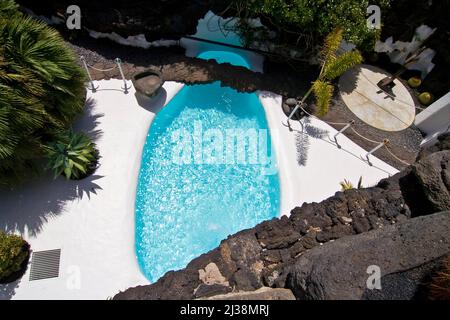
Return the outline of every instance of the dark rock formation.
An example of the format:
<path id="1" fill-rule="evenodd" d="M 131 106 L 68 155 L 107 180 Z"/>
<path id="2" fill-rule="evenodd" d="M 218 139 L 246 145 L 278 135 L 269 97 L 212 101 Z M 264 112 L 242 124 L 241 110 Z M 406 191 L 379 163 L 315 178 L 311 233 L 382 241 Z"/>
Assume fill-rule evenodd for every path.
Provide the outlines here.
<path id="1" fill-rule="evenodd" d="M 428 287 L 431 281 L 431 277 L 440 269 L 445 260 L 446 256 L 441 258 L 427 262 L 417 267 L 404 271 L 397 272 L 390 274 L 381 276 L 382 290 L 370 289 L 366 289 L 361 299 L 368 300 L 428 300 L 430 295 Z"/>
<path id="2" fill-rule="evenodd" d="M 228 294 L 232 290 L 230 287 L 218 284 L 206 285 L 208 284 L 202 284 L 196 289 L 195 293 L 195 297 L 198 298 L 204 298 L 212 296 L 220 295 L 224 295 Z"/>
<path id="3" fill-rule="evenodd" d="M 201 299 L 199 300 L 295 300 L 295 296 L 293 294 L 291 290 L 287 289 L 263 287 L 253 291 L 249 292 L 245 291 L 239 292 L 235 292 L 226 294 L 222 294 L 207 298 Z"/>
<path id="4" fill-rule="evenodd" d="M 74 4 L 80 6 L 82 17 L 82 27 L 105 33 L 114 32 L 124 37 L 140 34 L 144 34 L 147 41 L 151 41 L 163 39 L 178 39 L 183 36 L 196 33 L 197 24 L 199 19 L 204 17 L 208 10 L 219 12 L 223 11 L 230 2 L 225 0 L 190 1 L 174 0 L 157 1 L 137 0 L 133 1 L 121 0 L 99 0 L 95 1 L 85 0 L 63 0 L 59 1 L 43 0 L 38 2 L 30 0 L 18 0 L 17 2 L 39 15 L 52 16 L 65 16 L 67 7 Z"/>
<path id="5" fill-rule="evenodd" d="M 422 149 L 419 153 L 416 160 L 417 161 L 426 157 L 433 153 L 444 150 L 450 150 L 450 132 L 449 132 L 439 135 L 436 143 L 428 147 Z"/>
<path id="6" fill-rule="evenodd" d="M 138 286 L 117 294 L 114 299 L 119 300 L 123 299 L 132 300 L 153 300 L 190 299 L 194 298 L 193 288 L 197 288 L 201 283 L 198 272 L 197 270 L 188 270 L 184 269 L 179 271 L 171 271 L 167 273 L 157 282 L 149 286 Z"/>
<path id="7" fill-rule="evenodd" d="M 217 14 L 228 16 L 237 14 L 229 7 L 231 0 L 199 0 L 191 1 L 173 0 L 155 1 L 151 2 L 144 0 L 127 1 L 123 0 L 99 0 L 95 1 L 83 0 L 63 0 L 59 1 L 47 0 L 36 1 L 30 0 L 17 0 L 18 3 L 40 15 L 64 17 L 67 6 L 75 4 L 80 6 L 82 14 L 82 27 L 100 32 L 109 33 L 114 32 L 124 37 L 140 34 L 144 34 L 147 41 L 151 41 L 163 39 L 178 39 L 183 36 L 195 34 L 198 19 L 203 18 L 209 10 Z M 438 29 L 425 44 L 436 50 L 437 54 L 432 61 L 437 65 L 426 78 L 421 87 L 421 91 L 431 91 L 437 98 L 448 92 L 449 76 L 446 68 L 449 64 L 450 50 L 448 39 L 449 22 L 447 18 L 450 5 L 448 1 L 423 1 L 412 6 L 408 0 L 391 1 L 391 8 L 385 12 L 383 17 L 382 40 L 392 35 L 395 40 L 411 41 L 415 28 L 424 23 Z M 270 16 L 262 15 L 261 20 L 268 28 L 279 33 L 281 39 L 291 39 L 287 41 L 296 48 L 311 48 L 311 41 L 318 37 L 308 33 L 308 45 L 298 43 L 299 39 L 297 33 L 285 32 L 273 24 Z M 304 49 L 307 57 L 317 51 Z M 268 59 L 285 60 L 285 59 L 269 55 Z M 393 68 L 398 70 L 399 65 L 392 64 Z"/>
<path id="8" fill-rule="evenodd" d="M 379 267 L 382 275 L 408 270 L 421 265 L 425 262 L 432 261 L 450 252 L 450 211 L 425 216 L 416 218 L 400 224 L 387 226 L 373 231 L 341 239 L 310 250 L 297 259 L 292 265 L 287 266 L 287 287 L 292 289 L 297 298 L 310 300 L 335 299 L 361 299 L 367 286 L 366 282 L 369 276 L 367 271 L 369 266 L 374 265 Z"/>
<path id="9" fill-rule="evenodd" d="M 402 236 L 397 237 L 400 243 L 406 236 L 414 224 L 410 220 L 413 211 L 414 216 L 430 214 L 438 211 L 450 210 L 447 177 L 450 173 L 448 165 L 450 150 L 435 153 L 394 176 L 383 180 L 375 187 L 364 189 L 356 189 L 340 192 L 320 203 L 307 203 L 293 209 L 290 216 L 263 222 L 254 228 L 242 231 L 222 241 L 219 247 L 193 260 L 185 269 L 175 272 L 169 272 L 154 284 L 130 289 L 116 295 L 114 299 L 191 299 L 198 298 L 200 293 L 205 292 L 202 286 L 216 284 L 240 291 L 251 291 L 263 286 L 276 287 L 286 287 L 286 278 L 290 272 L 289 266 L 294 265 L 300 256 L 306 255 L 309 250 L 322 251 L 317 247 L 347 236 L 364 234 L 368 231 L 381 229 L 401 231 Z M 420 249 L 415 253 L 404 251 L 403 255 L 412 255 L 426 263 L 430 258 L 428 251 L 434 251 L 433 243 L 424 238 L 422 242 L 414 242 Z M 398 229 L 392 225 L 410 223 Z M 393 267 L 402 263 L 403 259 L 392 263 Z M 440 236 L 441 229 L 435 229 L 435 236 Z M 426 177 L 432 173 L 432 182 Z M 369 234 L 382 235 L 381 231 Z M 392 266 L 390 272 L 396 272 Z"/>
<path id="10" fill-rule="evenodd" d="M 449 151 L 440 151 L 420 160 L 405 170 L 405 173 L 399 180 L 403 196 L 410 205 L 409 207 L 413 216 L 421 215 L 450 209 L 450 196 L 449 192 L 450 186 L 450 162 Z"/>

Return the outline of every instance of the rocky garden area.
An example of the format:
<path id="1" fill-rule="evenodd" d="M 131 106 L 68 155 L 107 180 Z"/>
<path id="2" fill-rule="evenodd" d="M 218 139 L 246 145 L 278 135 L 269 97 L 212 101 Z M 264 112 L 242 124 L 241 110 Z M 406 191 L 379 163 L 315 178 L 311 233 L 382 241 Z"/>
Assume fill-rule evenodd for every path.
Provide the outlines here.
<path id="1" fill-rule="evenodd" d="M 182 270 L 168 272 L 155 283 L 128 289 L 115 295 L 113 299 L 271 299 L 275 300 L 356 299 L 405 299 L 409 300 L 450 299 L 450 134 L 441 135 L 436 144 L 421 150 L 422 133 L 413 125 L 401 132 L 386 132 L 367 125 L 353 116 L 335 89 L 332 93 L 330 110 L 321 120 L 336 122 L 356 121 L 353 128 L 374 140 L 390 139 L 392 151 L 404 162 L 396 159 L 384 149 L 377 150 L 374 155 L 402 171 L 372 187 L 345 190 L 319 203 L 306 203 L 292 209 L 289 217 L 276 218 L 230 236 L 216 248 L 194 259 Z M 165 81 L 176 81 L 188 84 L 209 83 L 216 81 L 242 92 L 265 90 L 282 95 L 286 114 L 293 108 L 292 98 L 299 99 L 305 94 L 319 70 L 306 54 L 288 61 L 279 58 L 294 43 L 303 43 L 310 54 L 340 18 L 335 16 L 317 29 L 305 16 L 291 16 L 284 0 L 270 15 L 263 4 L 258 9 L 241 6 L 239 1 L 192 1 L 180 12 L 180 1 L 169 0 L 148 7 L 148 1 L 138 1 L 131 5 L 124 1 L 79 1 L 83 9 L 83 30 L 76 32 L 57 27 L 63 38 L 30 19 L 25 20 L 37 32 L 50 33 L 59 41 L 43 43 L 48 47 L 57 46 L 62 53 L 52 59 L 69 66 L 60 76 L 63 90 L 39 72 L 34 72 L 32 83 L 21 72 L 28 67 L 19 54 L 9 52 L 21 32 L 6 37 L 9 50 L 0 49 L 0 58 L 8 56 L 8 68 L 0 66 L 11 82 L 23 89 L 24 100 L 7 99 L 17 102 L 7 115 L 18 136 L 3 145 L 9 149 L 0 153 L 0 173 L 6 176 L 13 172 L 12 180 L 22 180 L 33 163 L 46 159 L 55 175 L 77 180 L 94 173 L 100 156 L 93 142 L 82 133 L 74 133 L 69 129 L 73 121 L 81 112 L 85 94 L 82 64 L 73 57 L 67 46 L 79 57 L 84 56 L 88 64 L 98 69 L 113 69 L 117 57 L 122 58 L 125 77 L 130 80 L 137 72 L 152 70 Z M 277 51 L 267 54 L 262 74 L 245 68 L 187 57 L 181 46 L 141 48 L 123 46 L 104 39 L 100 40 L 89 37 L 88 29 L 106 33 L 114 32 L 124 37 L 143 34 L 146 41 L 177 40 L 186 35 L 194 34 L 198 20 L 209 10 L 226 17 L 241 16 L 250 9 L 255 11 L 251 18 L 260 18 L 270 31 L 278 33 Z M 399 19 L 439 28 L 426 44 L 436 50 L 435 67 L 423 81 L 423 87 L 409 90 L 415 95 L 426 89 L 438 98 L 448 90 L 448 21 L 444 15 L 449 3 L 425 2 L 409 11 L 407 1 L 401 0 L 392 3 L 385 17 L 389 25 L 379 34 L 360 34 L 360 24 L 346 26 L 351 40 L 358 44 L 367 63 L 383 67 L 393 74 L 400 65 L 390 62 L 385 54 L 372 55 L 364 50 L 376 35 L 383 40 L 392 35 L 396 40 L 409 41 L 416 30 L 407 23 L 395 23 Z M 6 245 L 0 251 L 0 280 L 11 281 L 21 276 L 29 258 L 29 245 L 18 238 L 2 240 Z M 39 15 L 64 18 L 65 7 L 72 1 L 47 1 L 37 2 L 22 0 L 17 2 Z M 39 114 L 43 121 L 34 121 L 18 111 L 24 105 L 34 105 L 34 91 L 42 91 L 47 103 L 42 103 Z M 93 80 L 120 78 L 118 69 L 108 71 L 93 71 Z M 368 151 L 374 147 L 373 143 L 352 132 L 346 132 L 347 136 Z M 379 272 L 381 288 L 368 288 L 374 266 Z M 306 32 L 292 35 L 291 28 L 299 28 L 305 25 L 313 25 Z M 60 91 L 73 91 L 73 101 L 68 100 Z M 406 72 L 401 80 L 406 84 L 409 77 L 418 74 Z M 29 145 L 33 152 L 18 147 L 20 141 Z M 77 78 L 77 83 L 66 84 L 65 78 Z M 241 36 L 249 36 L 244 26 L 240 26 Z M 366 14 L 357 7 L 356 11 L 363 18 Z M 389 1 L 376 1 L 385 8 Z M 419 111 L 424 107 L 415 99 Z M 347 11 L 345 5 L 335 9 Z M 24 167 L 14 173 L 11 168 Z M 12 77 L 12 70 L 21 77 Z M 279 28 L 286 21 L 286 29 Z M 11 17 L 8 23 L 16 24 Z M 314 17 L 318 12 L 308 12 Z M 70 167 L 62 165 L 71 161 Z"/>
<path id="2" fill-rule="evenodd" d="M 104 39 L 94 39 L 86 35 L 71 39 L 66 33 L 67 44 L 71 47 L 78 57 L 84 56 L 88 64 L 98 69 L 110 69 L 116 67 L 115 57 L 121 57 L 125 77 L 130 80 L 135 73 L 147 70 L 152 70 L 161 74 L 164 81 L 176 81 L 188 84 L 201 84 L 219 81 L 225 86 L 231 87 L 241 92 L 253 92 L 259 90 L 269 91 L 282 95 L 285 101 L 294 98 L 300 98 L 307 90 L 317 71 L 317 67 L 306 63 L 297 64 L 295 69 L 285 64 L 274 61 L 266 60 L 264 66 L 264 73 L 253 72 L 243 67 L 237 67 L 226 63 L 221 65 L 214 60 L 205 61 L 201 59 L 186 57 L 184 53 L 185 49 L 180 47 L 154 48 L 147 49 L 123 46 Z M 337 90 L 335 89 L 328 114 L 322 117 L 325 121 L 338 122 L 344 122 L 355 121 L 354 128 L 372 140 L 379 141 L 388 138 L 391 142 L 390 147 L 397 156 L 408 163 L 412 163 L 417 155 L 422 136 L 418 129 L 413 126 L 405 130 L 397 132 L 387 132 L 367 125 L 352 113 L 346 106 Z M 405 164 L 395 159 L 383 148 L 375 152 L 376 156 L 398 169 L 404 168 Z M 121 78 L 119 72 L 117 68 L 105 72 L 92 70 L 92 78 L 96 80 Z M 348 130 L 347 136 L 368 151 L 374 147 L 373 143 L 364 139 Z M 332 125 L 338 130 L 342 129 L 342 125 Z M 293 105 L 284 112 L 292 111 Z"/>
<path id="3" fill-rule="evenodd" d="M 170 271 L 152 285 L 132 288 L 117 294 L 113 299 L 195 299 L 239 292 L 252 292 L 264 287 L 290 289 L 297 299 L 428 299 L 449 298 L 450 291 L 448 271 L 443 289 L 437 291 L 433 281 L 439 281 L 439 272 L 444 273 L 449 264 L 450 244 L 450 155 L 450 135 L 441 136 L 437 144 L 427 149 L 422 150 L 416 162 L 395 176 L 382 180 L 375 187 L 338 192 L 333 196 L 319 203 L 306 203 L 292 210 L 290 216 L 264 222 L 251 229 L 242 231 L 222 241 L 219 247 L 191 261 L 185 269 L 178 271 Z M 367 289 L 368 267 L 374 265 L 380 267 L 382 289 Z M 280 292 L 266 289 L 266 296 L 273 292 L 274 300 Z"/>
<path id="4" fill-rule="evenodd" d="M 365 63 L 381 67 L 393 74 L 401 68 L 400 64 L 391 62 L 385 53 L 374 54 L 369 48 L 377 35 L 382 42 L 391 37 L 396 41 L 411 41 L 417 26 L 424 24 L 437 29 L 424 44 L 437 52 L 433 60 L 435 66 L 422 82 L 419 88 L 410 88 L 412 95 L 417 96 L 422 92 L 430 92 L 435 100 L 446 93 L 450 81 L 445 67 L 448 63 L 448 46 L 446 42 L 448 23 L 443 14 L 449 4 L 442 3 L 422 3 L 412 7 L 405 1 L 378 1 L 382 9 L 383 28 L 379 34 L 363 32 L 358 19 L 365 19 L 365 14 L 359 6 L 354 10 L 357 17 L 354 22 L 346 22 L 347 7 L 355 5 L 349 0 L 334 8 L 327 8 L 341 13 L 341 17 L 331 16 L 329 21 L 321 21 L 323 28 L 311 28 L 307 15 L 317 15 L 324 8 L 302 8 L 293 16 L 284 6 L 284 1 L 277 1 L 277 10 L 266 8 L 263 1 L 257 1 L 250 7 L 241 6 L 238 1 L 218 1 L 192 2 L 181 11 L 177 9 L 181 3 L 175 0 L 149 7 L 138 1 L 132 7 L 126 1 L 102 2 L 75 1 L 83 11 L 83 29 L 78 31 L 69 31 L 56 25 L 78 57 L 84 56 L 88 64 L 98 69 L 109 69 L 115 66 L 114 58 L 119 57 L 124 61 L 124 74 L 129 80 L 135 72 L 152 69 L 162 74 L 164 79 L 192 84 L 219 81 L 225 86 L 229 86 L 241 91 L 267 90 L 283 95 L 285 102 L 289 98 L 302 98 L 318 70 L 317 66 L 309 63 L 318 45 L 331 26 L 345 21 L 348 40 L 354 41 L 363 54 Z M 104 39 L 92 39 L 86 30 L 92 30 L 106 34 L 113 32 L 125 38 L 142 34 L 147 42 L 156 41 L 161 39 L 178 41 L 183 36 L 195 33 L 198 20 L 204 16 L 209 10 L 226 18 L 240 16 L 247 12 L 253 18 L 258 18 L 270 31 L 279 35 L 272 51 L 266 57 L 263 74 L 252 72 L 246 69 L 184 56 L 184 49 L 178 46 L 164 47 L 152 47 L 145 49 L 119 45 Z M 353 128 L 362 135 L 374 141 L 389 139 L 391 149 L 398 159 L 394 157 L 384 148 L 377 150 L 374 155 L 400 170 L 415 160 L 422 137 L 421 133 L 413 126 L 398 132 L 386 132 L 367 125 L 350 112 L 341 99 L 339 92 L 335 90 L 329 113 L 322 120 L 339 123 L 355 121 Z M 23 0 L 18 2 L 36 13 L 48 17 L 64 18 L 68 2 L 45 1 L 38 6 L 31 1 Z M 303 56 L 290 59 L 283 58 L 286 51 L 294 48 L 299 41 L 307 44 Z M 374 143 L 349 130 L 346 135 L 365 149 L 372 150 Z M 250 47 L 250 41 L 263 39 L 248 39 L 248 33 L 265 34 L 258 28 L 248 30 L 247 26 L 239 25 L 237 31 Z M 116 78 L 121 77 L 116 69 L 109 72 L 93 71 L 93 80 Z M 408 70 L 399 78 L 403 83 L 420 73 Z M 425 107 L 415 97 L 416 113 Z M 339 131 L 343 125 L 332 125 Z M 401 21 L 415 21 L 411 25 Z M 167 17 L 162 21 L 156 17 Z M 288 27 L 280 28 L 287 23 Z"/>

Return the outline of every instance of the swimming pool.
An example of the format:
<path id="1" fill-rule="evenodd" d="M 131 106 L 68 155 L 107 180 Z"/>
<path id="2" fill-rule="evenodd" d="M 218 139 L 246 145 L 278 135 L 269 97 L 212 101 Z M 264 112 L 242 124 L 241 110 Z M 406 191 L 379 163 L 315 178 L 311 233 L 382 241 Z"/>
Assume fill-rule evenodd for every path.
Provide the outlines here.
<path id="1" fill-rule="evenodd" d="M 136 198 L 136 248 L 139 265 L 145 276 L 153 282 L 170 270 L 177 270 L 185 267 L 190 260 L 214 248 L 229 235 L 253 226 L 262 221 L 279 215 L 280 190 L 277 170 L 272 170 L 275 160 L 271 150 L 271 140 L 264 111 L 256 94 L 240 93 L 217 82 L 211 84 L 186 86 L 157 114 L 150 128 L 143 151 Z M 250 67 L 242 57 L 232 52 L 209 51 L 199 54 L 200 58 L 208 59 L 213 58 L 223 62 Z"/>

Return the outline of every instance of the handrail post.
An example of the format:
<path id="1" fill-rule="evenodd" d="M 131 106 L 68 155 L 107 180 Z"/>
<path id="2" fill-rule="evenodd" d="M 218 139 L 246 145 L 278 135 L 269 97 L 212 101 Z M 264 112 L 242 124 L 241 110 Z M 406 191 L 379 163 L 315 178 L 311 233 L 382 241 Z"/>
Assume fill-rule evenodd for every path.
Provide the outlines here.
<path id="1" fill-rule="evenodd" d="M 301 105 L 301 102 L 298 102 L 293 110 L 289 115 L 287 121 L 288 127 L 290 127 L 290 122 L 289 122 L 292 117 Z"/>
<path id="2" fill-rule="evenodd" d="M 80 59 L 83 63 L 85 69 L 89 79 L 90 89 L 88 85 L 88 87 L 92 92 L 96 92 L 96 88 L 93 82 L 93 80 L 90 74 L 88 66 L 84 57 L 85 56 L 81 56 Z"/>
<path id="3" fill-rule="evenodd" d="M 333 136 L 335 142 L 338 147 L 339 149 L 340 147 L 340 146 L 337 140 L 337 136 L 342 133 L 354 124 L 355 122 L 356 121 L 352 120 L 340 130 Z"/>
<path id="4" fill-rule="evenodd" d="M 389 143 L 389 141 L 388 139 L 384 139 L 383 142 L 382 142 L 375 147 L 366 154 L 365 156 L 369 164 L 371 165 L 370 158 L 369 160 L 369 155 L 370 155 L 382 147 Z"/>
<path id="5" fill-rule="evenodd" d="M 115 61 L 117 63 L 119 70 L 121 76 L 124 82 L 124 86 L 121 88 L 123 89 L 125 94 L 129 93 L 128 92 L 128 89 L 132 87 L 128 87 L 123 71 L 121 65 L 122 62 L 120 58 L 116 58 Z"/>

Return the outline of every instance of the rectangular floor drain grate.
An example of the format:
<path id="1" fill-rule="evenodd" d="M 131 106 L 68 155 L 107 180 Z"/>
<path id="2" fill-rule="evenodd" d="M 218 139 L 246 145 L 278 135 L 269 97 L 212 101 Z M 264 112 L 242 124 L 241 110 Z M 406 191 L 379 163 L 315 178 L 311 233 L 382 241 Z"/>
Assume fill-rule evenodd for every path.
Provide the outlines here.
<path id="1" fill-rule="evenodd" d="M 49 250 L 43 251 L 33 252 L 32 257 L 30 275 L 29 281 L 51 278 L 59 277 L 59 273 L 60 259 L 61 249 L 55 249 L 53 250 Z"/>

